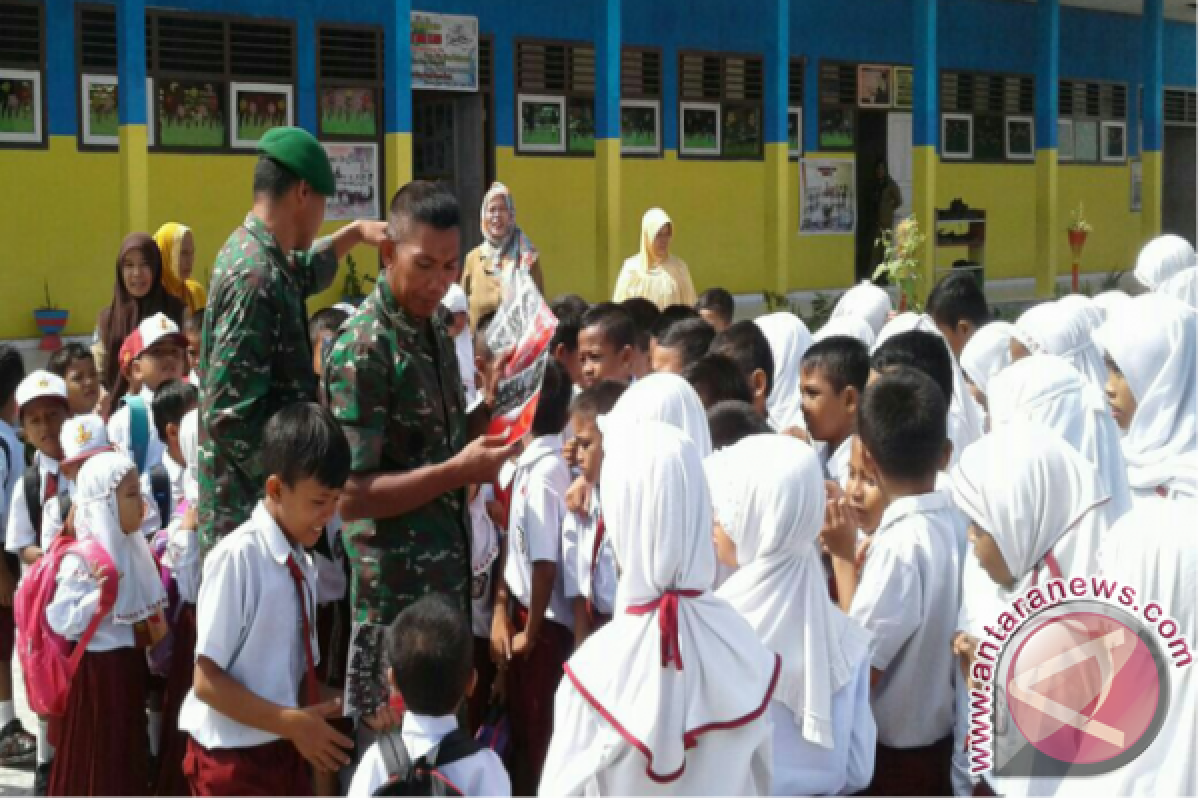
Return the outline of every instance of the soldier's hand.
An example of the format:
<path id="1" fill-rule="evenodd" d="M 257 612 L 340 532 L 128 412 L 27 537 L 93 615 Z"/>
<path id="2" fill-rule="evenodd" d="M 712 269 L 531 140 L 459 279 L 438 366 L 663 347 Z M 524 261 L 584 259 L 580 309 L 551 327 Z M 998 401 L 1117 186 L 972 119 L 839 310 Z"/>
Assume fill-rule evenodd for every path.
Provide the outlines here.
<path id="1" fill-rule="evenodd" d="M 456 457 L 460 471 L 460 478 L 464 484 L 493 482 L 504 463 L 517 454 L 519 447 L 518 443 L 506 444 L 504 435 L 488 435 L 478 437 L 469 443 Z"/>
<path id="2" fill-rule="evenodd" d="M 359 228 L 363 243 L 376 248 L 381 247 L 383 243 L 387 241 L 387 223 L 382 221 L 360 220 L 356 223 Z"/>

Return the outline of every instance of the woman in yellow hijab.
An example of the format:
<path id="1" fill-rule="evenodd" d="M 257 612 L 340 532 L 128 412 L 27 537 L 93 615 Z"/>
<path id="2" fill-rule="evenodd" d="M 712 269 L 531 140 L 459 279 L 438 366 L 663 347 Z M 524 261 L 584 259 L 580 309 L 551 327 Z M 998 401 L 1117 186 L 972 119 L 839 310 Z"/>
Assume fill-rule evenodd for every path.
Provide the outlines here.
<path id="1" fill-rule="evenodd" d="M 694 306 L 697 297 L 686 263 L 670 253 L 670 244 L 673 234 L 673 224 L 664 210 L 655 207 L 645 213 L 642 224 L 640 252 L 626 260 L 616 285 L 613 301 L 619 303 L 631 297 L 642 297 L 651 301 L 661 310 L 675 304 Z"/>
<path id="2" fill-rule="evenodd" d="M 194 236 L 189 228 L 178 223 L 168 222 L 159 228 L 154 238 L 161 252 L 163 264 L 162 278 L 163 286 L 168 293 L 182 300 L 190 313 L 195 313 L 206 306 L 206 289 L 198 282 L 191 279 L 195 254 Z"/>

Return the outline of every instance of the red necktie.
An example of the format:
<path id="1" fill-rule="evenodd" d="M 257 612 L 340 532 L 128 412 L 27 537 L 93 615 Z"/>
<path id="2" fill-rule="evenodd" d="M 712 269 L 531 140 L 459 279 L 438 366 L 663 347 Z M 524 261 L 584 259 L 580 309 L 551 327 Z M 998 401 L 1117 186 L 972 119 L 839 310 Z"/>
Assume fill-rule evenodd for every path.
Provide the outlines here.
<path id="1" fill-rule="evenodd" d="M 48 473 L 45 479 L 43 490 L 43 505 L 52 498 L 57 496 L 59 485 L 59 477 L 57 473 Z"/>
<path id="2" fill-rule="evenodd" d="M 586 609 L 588 616 L 594 620 L 594 598 L 596 593 L 595 578 L 597 572 L 599 555 L 605 533 L 605 526 L 603 517 L 599 516 L 597 530 L 593 546 L 591 570 L 591 591 L 592 597 L 589 597 L 586 602 Z"/>
<path id="3" fill-rule="evenodd" d="M 289 554 L 287 561 L 288 568 L 296 588 L 298 602 L 300 607 L 306 663 L 305 688 L 305 703 L 310 706 L 319 704 L 319 693 L 311 641 L 311 629 L 308 611 L 304 577 L 298 564 L 293 555 Z"/>

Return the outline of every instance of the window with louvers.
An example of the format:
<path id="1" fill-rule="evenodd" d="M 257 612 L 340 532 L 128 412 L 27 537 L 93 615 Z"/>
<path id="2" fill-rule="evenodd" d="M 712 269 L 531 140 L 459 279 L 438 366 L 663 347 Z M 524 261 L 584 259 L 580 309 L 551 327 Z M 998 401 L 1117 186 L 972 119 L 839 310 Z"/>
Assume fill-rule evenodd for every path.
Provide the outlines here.
<path id="1" fill-rule="evenodd" d="M 763 154 L 763 127 L 764 63 L 761 56 L 683 52 L 679 54 L 680 133 L 680 155 L 703 155 L 735 160 L 761 159 Z M 688 145 L 703 131 L 691 129 L 697 122 L 710 120 L 703 116 L 710 107 L 717 112 L 719 153 L 702 153 Z"/>
<path id="2" fill-rule="evenodd" d="M 4 118 L 4 135 L 0 142 L 0 146 L 39 147 L 45 144 L 44 101 L 44 68 L 45 52 L 43 3 L 19 1 L 21 2 L 0 2 L 0 78 L 0 113 Z"/>
<path id="3" fill-rule="evenodd" d="M 43 65 L 43 12 L 41 3 L 33 2 L 0 2 L 0 68 L 40 71 Z"/>
<path id="4" fill-rule="evenodd" d="M 660 49 L 645 47 L 624 47 L 621 53 L 620 86 L 621 103 L 619 132 L 621 140 L 621 147 L 623 155 L 659 157 L 662 153 L 662 54 Z"/>
<path id="5" fill-rule="evenodd" d="M 1060 159 L 1084 163 L 1107 162 L 1124 162 L 1126 123 L 1129 109 L 1128 87 L 1124 84 L 1107 82 L 1074 80 L 1060 80 L 1058 114 L 1061 133 L 1071 132 L 1072 142 L 1059 141 Z"/>
<path id="6" fill-rule="evenodd" d="M 593 155 L 595 150 L 595 115 L 594 102 L 596 73 L 594 48 L 591 44 L 538 40 L 517 40 L 516 45 L 517 129 L 517 149 L 523 153 L 561 154 L 583 156 Z M 559 102 L 564 110 L 556 125 L 563 126 L 561 145 L 541 143 L 532 148 L 524 144 L 534 138 L 556 130 L 554 119 L 543 118 Z"/>
<path id="7" fill-rule="evenodd" d="M 971 160 L 985 162 L 1027 161 L 1033 158 L 1033 119 L 1035 111 L 1035 81 L 1032 76 L 1007 74 L 954 71 L 943 71 L 940 76 L 940 98 L 942 114 L 967 115 L 971 117 Z M 1023 140 L 1016 149 L 1008 140 L 1011 131 Z"/>
<path id="8" fill-rule="evenodd" d="M 317 28 L 317 54 L 319 114 L 318 130 L 321 137 L 335 139 L 377 141 L 382 135 L 382 97 L 384 85 L 383 32 L 379 27 L 322 24 Z"/>
<path id="9" fill-rule="evenodd" d="M 1196 90 L 1180 89 L 1164 89 L 1164 124 L 1178 126 L 1190 126 L 1195 127 L 1197 123 L 1197 94 Z"/>

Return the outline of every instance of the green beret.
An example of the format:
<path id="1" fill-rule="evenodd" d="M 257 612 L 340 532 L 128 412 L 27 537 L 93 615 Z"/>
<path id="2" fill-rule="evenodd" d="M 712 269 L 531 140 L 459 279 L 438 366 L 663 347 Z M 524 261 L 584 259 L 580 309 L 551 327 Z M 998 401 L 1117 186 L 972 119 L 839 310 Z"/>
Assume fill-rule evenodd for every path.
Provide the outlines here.
<path id="1" fill-rule="evenodd" d="M 336 182 L 329 159 L 322 145 L 306 130 L 296 127 L 275 127 L 265 133 L 258 142 L 258 152 L 272 159 L 311 185 L 316 192 L 327 197 L 334 195 L 336 190 Z"/>

